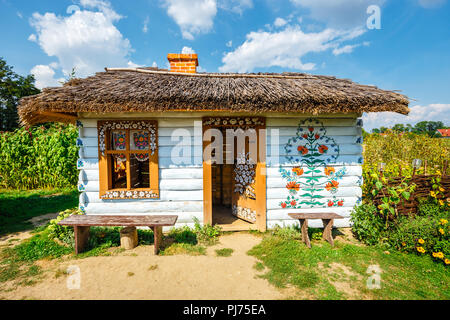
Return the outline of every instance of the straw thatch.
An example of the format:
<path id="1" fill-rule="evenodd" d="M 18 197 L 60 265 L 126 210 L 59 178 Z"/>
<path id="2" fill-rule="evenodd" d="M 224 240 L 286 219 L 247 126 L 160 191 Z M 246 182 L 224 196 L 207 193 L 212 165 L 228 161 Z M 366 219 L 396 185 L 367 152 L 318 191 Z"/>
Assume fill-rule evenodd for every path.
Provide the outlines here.
<path id="1" fill-rule="evenodd" d="M 389 111 L 405 114 L 409 113 L 407 97 L 396 92 L 381 90 L 376 87 L 357 84 L 351 81 L 328 76 L 320 76 L 298 73 L 268 74 L 180 74 L 148 68 L 138 69 L 108 69 L 91 77 L 71 80 L 62 87 L 45 89 L 40 94 L 22 99 L 18 111 L 22 124 L 30 125 L 41 122 L 54 121 L 68 122 L 73 120 L 78 112 L 108 113 L 125 112 L 197 111 L 261 112 L 298 112 L 314 114 L 327 113 L 356 113 Z"/>

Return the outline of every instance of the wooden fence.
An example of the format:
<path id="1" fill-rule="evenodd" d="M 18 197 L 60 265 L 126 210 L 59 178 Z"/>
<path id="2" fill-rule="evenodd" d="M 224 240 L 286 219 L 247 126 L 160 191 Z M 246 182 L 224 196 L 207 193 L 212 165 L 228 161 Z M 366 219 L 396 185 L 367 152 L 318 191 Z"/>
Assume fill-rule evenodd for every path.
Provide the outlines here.
<path id="1" fill-rule="evenodd" d="M 431 194 L 432 191 L 437 191 L 433 187 L 433 180 L 440 177 L 440 181 L 437 185 L 445 191 L 439 191 L 437 198 L 444 201 L 450 198 L 450 175 L 447 174 L 448 165 L 448 161 L 445 161 L 442 171 L 442 175 L 430 175 L 426 174 L 426 161 L 425 163 L 424 174 L 420 175 L 416 175 L 414 170 L 413 176 L 406 181 L 410 184 L 414 183 L 417 186 L 408 201 L 403 201 L 397 205 L 397 211 L 399 215 L 413 215 L 417 213 L 420 198 L 428 198 Z M 388 178 L 388 184 L 391 186 L 399 185 L 403 181 L 405 181 L 405 177 L 401 176 Z M 383 196 L 380 192 L 374 199 L 374 204 L 378 206 L 382 201 Z M 387 190 L 383 188 L 383 192 L 387 194 Z"/>

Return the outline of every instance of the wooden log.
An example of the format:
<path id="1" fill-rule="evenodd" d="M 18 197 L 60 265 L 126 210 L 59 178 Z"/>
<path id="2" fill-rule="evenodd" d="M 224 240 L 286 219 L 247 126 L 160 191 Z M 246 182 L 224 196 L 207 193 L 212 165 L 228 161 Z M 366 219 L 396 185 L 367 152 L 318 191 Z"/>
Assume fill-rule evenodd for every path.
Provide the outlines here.
<path id="1" fill-rule="evenodd" d="M 301 227 L 301 230 L 302 240 L 306 245 L 309 248 L 311 248 L 311 245 L 308 233 L 308 219 L 299 219 Z"/>
<path id="2" fill-rule="evenodd" d="M 126 250 L 130 250 L 135 248 L 138 244 L 138 236 L 136 227 L 125 227 L 120 231 L 120 235 L 121 247 L 125 249 Z"/>
<path id="3" fill-rule="evenodd" d="M 159 251 L 160 247 L 162 243 L 162 227 L 158 226 L 156 226 L 152 228 L 152 229 L 154 233 L 154 254 L 157 255 Z"/>

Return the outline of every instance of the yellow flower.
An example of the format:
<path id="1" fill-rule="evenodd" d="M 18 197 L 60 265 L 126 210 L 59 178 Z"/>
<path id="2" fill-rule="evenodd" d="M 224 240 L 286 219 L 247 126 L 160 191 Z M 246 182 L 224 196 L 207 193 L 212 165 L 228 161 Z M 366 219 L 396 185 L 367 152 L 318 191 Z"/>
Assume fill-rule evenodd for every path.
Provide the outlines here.
<path id="1" fill-rule="evenodd" d="M 436 257 L 440 259 L 443 259 L 444 258 L 444 254 L 442 252 L 438 252 L 437 254 L 436 252 Z"/>
<path id="2" fill-rule="evenodd" d="M 450 264 L 450 258 L 449 260 L 448 258 L 444 260 L 445 264 L 448 264 L 446 265 Z"/>
<path id="3" fill-rule="evenodd" d="M 441 185 L 439 188 L 439 191 L 444 192 L 445 190 Z"/>
<path id="4" fill-rule="evenodd" d="M 406 246 L 406 243 L 404 242 L 402 242 L 402 246 Z"/>
<path id="5" fill-rule="evenodd" d="M 430 194 L 433 198 L 436 198 L 436 193 L 433 191 L 431 191 Z"/>
<path id="6" fill-rule="evenodd" d="M 432 255 L 432 256 L 436 258 L 437 257 L 437 253 L 433 252 Z"/>
<path id="7" fill-rule="evenodd" d="M 443 225 L 447 224 L 449 222 L 445 219 L 440 219 L 440 223 Z"/>
<path id="8" fill-rule="evenodd" d="M 421 244 L 424 244 L 425 242 L 422 238 L 417 241 Z"/>
<path id="9" fill-rule="evenodd" d="M 439 231 L 442 235 L 443 234 L 445 233 L 443 229 L 441 228 L 440 227 Z"/>
<path id="10" fill-rule="evenodd" d="M 425 253 L 426 252 L 424 248 L 422 247 L 417 247 L 416 250 L 421 253 Z"/>
<path id="11" fill-rule="evenodd" d="M 443 200 L 439 200 L 439 204 L 442 206 L 444 206 L 444 201 Z"/>

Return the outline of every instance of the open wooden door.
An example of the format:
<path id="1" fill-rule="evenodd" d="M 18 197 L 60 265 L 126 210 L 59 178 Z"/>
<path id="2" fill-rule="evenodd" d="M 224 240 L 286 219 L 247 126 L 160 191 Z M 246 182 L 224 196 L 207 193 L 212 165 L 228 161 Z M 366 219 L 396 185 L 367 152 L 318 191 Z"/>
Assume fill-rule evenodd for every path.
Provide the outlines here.
<path id="1" fill-rule="evenodd" d="M 237 155 L 234 166 L 232 181 L 233 181 L 232 188 L 232 214 L 237 217 L 248 222 L 255 224 L 257 220 L 256 184 L 255 182 L 256 176 L 256 161 L 250 158 L 250 153 L 246 150 L 241 150 Z"/>

